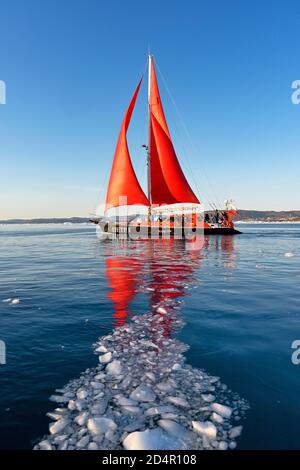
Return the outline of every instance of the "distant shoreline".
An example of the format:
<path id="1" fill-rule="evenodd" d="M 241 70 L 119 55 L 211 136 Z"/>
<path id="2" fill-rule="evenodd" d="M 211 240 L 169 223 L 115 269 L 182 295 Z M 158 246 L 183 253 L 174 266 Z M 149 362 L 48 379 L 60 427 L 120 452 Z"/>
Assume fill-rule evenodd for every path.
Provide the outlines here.
<path id="1" fill-rule="evenodd" d="M 286 220 L 281 220 L 275 221 L 277 220 L 272 221 L 262 220 L 258 220 L 252 219 L 254 220 L 236 220 L 235 223 L 236 225 L 243 224 L 258 224 L 256 225 L 262 224 L 266 225 L 283 224 L 300 224 L 300 220 L 296 221 Z"/>
<path id="2" fill-rule="evenodd" d="M 237 224 L 253 223 L 256 224 L 287 224 L 285 223 L 294 224 L 300 224 L 300 210 L 284 211 L 274 211 L 240 210 L 239 209 L 237 218 L 235 222 Z M 0 225 L 33 224 L 83 224 L 88 223 L 90 219 L 87 217 L 66 217 L 62 218 L 56 217 L 58 218 L 46 218 L 24 219 L 19 218 L 17 219 L 6 219 L 0 220 Z"/>

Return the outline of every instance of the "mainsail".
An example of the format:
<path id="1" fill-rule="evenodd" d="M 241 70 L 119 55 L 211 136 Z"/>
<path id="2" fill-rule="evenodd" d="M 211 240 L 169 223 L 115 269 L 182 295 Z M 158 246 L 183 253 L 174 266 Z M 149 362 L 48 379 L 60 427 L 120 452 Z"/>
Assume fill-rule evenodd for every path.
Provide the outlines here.
<path id="1" fill-rule="evenodd" d="M 126 136 L 131 117 L 142 80 L 141 79 L 132 98 L 123 120 L 114 156 L 106 198 L 106 210 L 115 207 L 122 205 L 142 205 L 149 206 L 149 202 L 138 181 L 130 157 Z"/>
<path id="2" fill-rule="evenodd" d="M 149 56 L 149 156 L 149 181 L 150 189 L 149 194 L 151 205 L 162 205 L 180 203 L 190 203 L 201 204 L 189 185 L 182 170 L 176 155 L 166 121 L 160 97 L 157 81 L 153 58 Z"/>
<path id="3" fill-rule="evenodd" d="M 148 199 L 143 191 L 139 183 L 133 168 L 129 152 L 126 135 L 142 80 L 139 83 L 129 105 L 122 124 L 116 148 L 109 182 L 106 199 L 106 209 L 126 205 L 158 206 L 171 204 L 188 203 L 201 204 L 191 188 L 182 170 L 176 155 L 166 121 L 160 97 L 154 64 L 153 58 L 149 55 L 149 134 L 148 157 Z"/>

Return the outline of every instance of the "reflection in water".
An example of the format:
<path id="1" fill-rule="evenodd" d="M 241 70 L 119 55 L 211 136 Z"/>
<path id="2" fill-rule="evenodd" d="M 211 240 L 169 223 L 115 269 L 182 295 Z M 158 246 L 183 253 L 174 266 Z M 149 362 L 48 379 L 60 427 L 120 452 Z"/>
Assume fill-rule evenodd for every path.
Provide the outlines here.
<path id="1" fill-rule="evenodd" d="M 66 385 L 52 400 L 61 405 L 49 416 L 56 421 L 50 427 L 51 435 L 44 438 L 35 449 L 164 449 L 233 449 L 236 445 L 235 439 L 241 434 L 242 426 L 236 424 L 247 408 L 247 404 L 220 382 L 219 378 L 185 364 L 184 353 L 189 347 L 175 338 L 173 332 L 182 326 L 182 320 L 178 312 L 180 298 L 187 295 L 197 279 L 196 273 L 205 254 L 205 247 L 200 251 L 187 251 L 180 240 L 161 240 L 157 241 L 108 243 L 104 247 L 106 258 L 107 279 L 110 289 L 109 296 L 114 306 L 115 329 L 110 335 L 99 338 L 95 351 L 99 356 L 99 365 L 93 369 L 88 369 L 77 379 Z M 148 311 L 129 318 L 129 304 L 137 293 L 147 294 L 150 303 Z M 220 248 L 226 252 L 226 260 L 233 249 L 228 241 L 220 242 Z"/>
<path id="2" fill-rule="evenodd" d="M 133 299 L 137 291 L 138 286 L 139 270 L 140 267 L 138 262 L 133 257 L 117 256 L 116 257 L 106 258 L 106 273 L 110 290 L 107 297 L 113 302 L 114 308 L 114 326 L 121 326 L 126 322 L 128 315 L 128 310 L 129 304 Z"/>
<path id="3" fill-rule="evenodd" d="M 138 292 L 149 293 L 150 311 L 156 310 L 161 306 L 167 307 L 169 311 L 178 305 L 176 299 L 188 294 L 190 285 L 196 281 L 193 275 L 199 267 L 201 256 L 200 251 L 185 251 L 183 242 L 179 240 L 166 240 L 148 241 L 136 243 L 123 241 L 119 246 L 109 244 L 105 247 L 106 253 L 106 274 L 110 291 L 108 295 L 114 306 L 114 326 L 121 326 L 126 322 L 129 312 L 129 305 Z"/>
<path id="4" fill-rule="evenodd" d="M 148 293 L 150 311 L 156 311 L 160 307 L 167 308 L 169 313 L 172 309 L 178 309 L 178 299 L 189 294 L 192 286 L 197 286 L 197 273 L 201 265 L 201 260 L 206 254 L 208 249 L 213 246 L 216 253 L 220 253 L 221 259 L 225 268 L 232 269 L 236 268 L 236 255 L 234 249 L 234 237 L 230 236 L 205 237 L 203 248 L 199 250 L 186 250 L 184 241 L 171 239 L 150 240 L 135 242 L 123 240 L 118 243 L 112 243 L 108 242 L 104 248 L 106 257 L 106 273 L 109 290 L 108 297 L 114 305 L 114 327 L 122 326 L 127 320 L 130 310 L 130 304 L 138 292 Z M 172 325 L 165 325 L 167 335 Z"/>

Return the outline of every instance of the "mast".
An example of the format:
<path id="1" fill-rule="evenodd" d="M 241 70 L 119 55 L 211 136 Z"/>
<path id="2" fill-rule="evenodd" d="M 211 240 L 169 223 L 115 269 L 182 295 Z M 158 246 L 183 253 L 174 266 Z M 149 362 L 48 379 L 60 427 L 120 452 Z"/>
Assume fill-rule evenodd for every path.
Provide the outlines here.
<path id="1" fill-rule="evenodd" d="M 148 198 L 150 205 L 148 211 L 148 218 L 150 222 L 152 201 L 151 190 L 151 147 L 150 149 L 151 141 L 151 135 L 150 137 L 151 129 L 151 111 L 150 107 L 151 91 L 151 79 L 152 57 L 150 53 L 150 51 L 148 54 L 148 136 L 147 159 L 147 172 L 148 194 Z"/>

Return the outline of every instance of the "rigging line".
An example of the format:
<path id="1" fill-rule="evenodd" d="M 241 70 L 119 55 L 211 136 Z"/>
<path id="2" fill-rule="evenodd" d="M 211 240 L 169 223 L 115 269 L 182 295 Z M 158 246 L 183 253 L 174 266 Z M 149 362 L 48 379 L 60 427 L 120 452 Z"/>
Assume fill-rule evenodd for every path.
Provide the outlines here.
<path id="1" fill-rule="evenodd" d="M 198 154 L 196 147 L 193 143 L 193 142 L 184 120 L 178 108 L 170 90 L 164 77 L 157 63 L 157 67 L 162 79 L 164 83 L 164 85 L 171 100 L 174 107 L 183 127 L 188 138 L 190 142 Z M 203 165 L 202 171 L 203 171 L 204 176 L 210 187 L 210 189 L 213 195 L 214 195 L 214 199 L 219 203 L 218 198 L 214 190 L 206 173 Z M 186 158 L 190 168 L 190 163 L 187 155 L 186 154 Z"/>
<path id="2" fill-rule="evenodd" d="M 184 129 L 190 143 L 197 153 L 199 153 L 192 139 L 184 120 L 181 114 L 171 93 L 164 77 L 156 60 L 154 60 L 160 75 L 163 81 L 164 85 L 171 100 L 178 116 Z M 202 165 L 202 169 L 204 176 L 208 183 L 210 187 L 210 189 L 216 201 L 219 205 L 221 208 L 221 205 L 214 188 L 211 183 L 209 179 L 205 170 L 204 165 Z"/>
<path id="3" fill-rule="evenodd" d="M 199 200 L 203 198 L 200 198 L 200 192 L 198 182 L 195 180 L 193 171 L 192 170 L 190 163 L 187 157 L 187 153 L 185 145 L 183 139 L 182 140 L 181 145 L 188 169 L 196 189 Z M 181 139 L 181 135 L 182 137 L 181 131 L 176 121 L 174 119 L 174 125 L 175 123 L 176 130 L 180 136 Z"/>
<path id="4" fill-rule="evenodd" d="M 205 171 L 204 170 L 203 165 L 201 165 L 202 171 L 200 171 L 200 175 L 202 172 L 201 179 L 203 180 L 208 184 L 210 192 L 212 196 L 212 199 L 218 202 L 218 198 L 215 192 Z M 167 89 L 169 95 L 172 101 L 177 113 L 180 117 L 181 123 L 185 129 L 185 131 L 189 138 L 190 142 L 192 142 L 191 138 L 184 123 L 183 119 L 169 90 L 166 84 L 165 79 L 164 82 Z M 190 161 L 185 147 L 183 144 L 184 150 L 184 156 L 188 165 L 193 180 L 197 188 L 197 189 L 199 193 L 199 187 L 194 177 L 194 172 L 192 171 Z M 208 194 L 204 197 L 211 206 L 211 201 L 209 195 L 208 197 Z"/>
<path id="5" fill-rule="evenodd" d="M 204 177 L 200 173 L 202 191 L 200 192 L 198 181 L 195 179 L 194 175 L 194 171 L 193 173 L 190 162 L 188 158 L 188 154 L 184 140 L 182 136 L 181 130 L 176 120 L 174 120 L 174 125 L 175 123 L 176 130 L 181 138 L 180 145 L 182 148 L 181 152 L 184 156 L 185 162 L 184 166 L 185 166 L 190 178 L 194 184 L 199 200 L 200 198 L 205 208 L 208 204 L 211 205 L 210 198 L 206 191 L 207 190 L 202 189 L 205 187 L 204 181 L 205 181 Z M 201 193 L 201 198 L 200 196 Z"/>
<path id="6" fill-rule="evenodd" d="M 188 166 L 188 170 L 195 185 L 197 189 L 198 195 L 200 196 L 199 186 L 194 176 L 194 173 L 191 167 L 190 161 L 188 157 L 188 152 L 186 151 L 186 147 L 182 138 L 181 146 L 182 144 L 183 150 L 183 151 L 187 166 Z M 172 102 L 176 109 L 178 115 L 179 111 L 177 107 L 175 101 L 173 98 L 168 88 L 165 80 L 161 73 L 158 66 L 158 68 L 159 72 L 162 77 L 165 86 L 167 90 Z M 208 195 L 209 194 L 204 195 L 204 191 L 202 191 L 203 196 L 199 199 L 206 201 L 211 205 L 210 199 Z M 181 131 L 177 124 L 176 120 L 173 122 L 175 123 L 176 129 L 181 136 Z M 204 174 L 203 176 L 202 174 L 200 179 L 205 180 Z M 210 187 L 211 194 L 212 193 L 213 193 L 211 189 Z M 208 178 L 205 179 L 208 180 Z"/>

